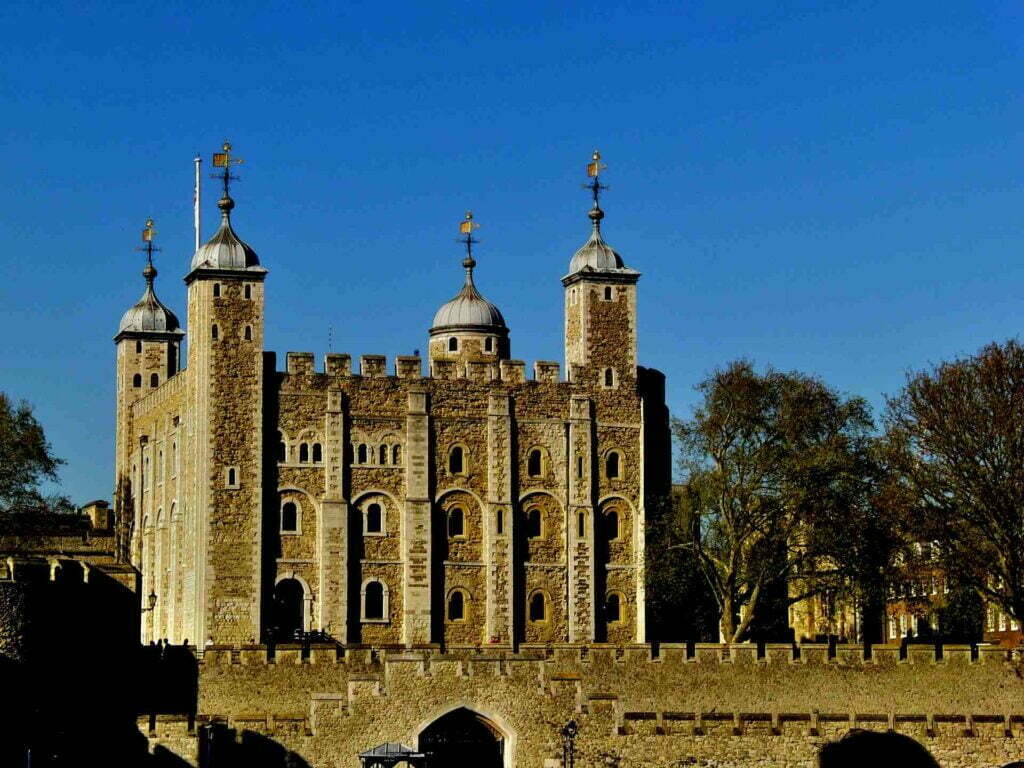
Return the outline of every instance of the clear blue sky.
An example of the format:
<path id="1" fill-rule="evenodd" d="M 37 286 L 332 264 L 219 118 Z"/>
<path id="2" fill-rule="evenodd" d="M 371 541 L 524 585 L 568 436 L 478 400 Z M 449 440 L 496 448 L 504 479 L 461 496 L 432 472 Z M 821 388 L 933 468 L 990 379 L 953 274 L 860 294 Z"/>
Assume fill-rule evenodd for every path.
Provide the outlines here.
<path id="1" fill-rule="evenodd" d="M 334 325 L 334 351 L 392 356 L 423 348 L 432 314 L 460 285 L 457 221 L 471 207 L 482 224 L 477 285 L 504 311 L 515 358 L 562 359 L 562 274 L 588 232 L 583 166 L 596 146 L 608 162 L 605 234 L 629 265 L 640 270 L 640 357 L 667 374 L 671 409 L 685 415 L 694 401 L 693 385 L 715 367 L 739 357 L 814 374 L 879 406 L 912 369 L 1018 335 L 1024 323 L 1024 104 L 1021 97 L 1023 11 L 1019 2 L 557 3 L 28 3 L 7 1 L 0 9 L 0 349 L 0 390 L 33 403 L 57 453 L 67 459 L 62 488 L 76 501 L 111 496 L 114 412 L 114 335 L 120 314 L 141 294 L 139 228 L 152 215 L 159 231 L 158 293 L 185 321 L 183 276 L 191 254 L 191 159 L 230 138 L 245 161 L 236 190 L 236 227 L 268 266 L 267 346 L 276 351 L 327 351 L 328 327 Z M 206 236 L 216 215 L 214 185 L 206 182 Z"/>

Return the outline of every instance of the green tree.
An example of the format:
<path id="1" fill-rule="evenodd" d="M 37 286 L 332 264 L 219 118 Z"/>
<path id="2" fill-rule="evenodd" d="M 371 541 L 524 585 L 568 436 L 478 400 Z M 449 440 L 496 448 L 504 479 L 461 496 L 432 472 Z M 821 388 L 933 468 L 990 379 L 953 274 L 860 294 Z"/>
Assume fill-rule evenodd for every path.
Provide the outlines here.
<path id="1" fill-rule="evenodd" d="M 64 512 L 73 511 L 73 507 L 66 498 L 59 496 L 44 496 L 39 489 L 39 483 L 44 480 L 57 480 L 57 469 L 65 462 L 53 455 L 42 427 L 36 419 L 29 404 L 24 401 L 16 405 L 5 393 L 0 392 L 0 512 L 17 513 Z"/>
<path id="2" fill-rule="evenodd" d="M 938 542 L 943 564 L 955 581 L 972 587 L 983 600 L 994 602 L 1017 620 L 1024 620 L 1024 348 L 1015 339 L 1003 344 L 990 344 L 974 355 L 910 374 L 902 392 L 889 400 L 886 416 L 886 460 L 898 471 L 897 484 L 912 510 L 917 540 Z"/>
<path id="3" fill-rule="evenodd" d="M 689 420 L 673 419 L 673 430 L 681 452 L 681 466 L 687 483 L 699 491 L 696 497 L 700 512 L 700 532 L 692 547 L 720 612 L 720 640 L 733 643 L 746 639 L 758 624 L 772 621 L 765 611 L 769 603 L 784 607 L 825 589 L 827 575 L 837 579 L 841 569 L 831 566 L 822 570 L 835 536 L 826 535 L 830 524 L 858 505 L 870 485 L 870 441 L 873 425 L 867 405 L 861 398 L 844 398 L 817 379 L 798 373 L 782 373 L 769 369 L 759 375 L 747 361 L 737 361 L 697 385 L 703 399 Z M 778 587 L 796 583 L 800 588 L 779 593 Z"/>

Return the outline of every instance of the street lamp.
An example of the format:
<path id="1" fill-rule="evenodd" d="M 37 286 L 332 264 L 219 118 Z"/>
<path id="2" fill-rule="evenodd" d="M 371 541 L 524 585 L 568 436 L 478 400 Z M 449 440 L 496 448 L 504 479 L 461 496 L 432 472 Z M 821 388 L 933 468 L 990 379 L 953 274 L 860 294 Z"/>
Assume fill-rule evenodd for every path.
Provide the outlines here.
<path id="1" fill-rule="evenodd" d="M 574 720 L 570 720 L 562 729 L 561 733 L 563 745 L 563 768 L 574 768 L 575 739 L 578 733 L 578 726 Z"/>
<path id="2" fill-rule="evenodd" d="M 142 608 L 140 612 L 148 612 L 154 610 L 157 603 L 158 598 L 155 592 L 151 591 L 150 595 L 148 597 L 148 608 Z"/>

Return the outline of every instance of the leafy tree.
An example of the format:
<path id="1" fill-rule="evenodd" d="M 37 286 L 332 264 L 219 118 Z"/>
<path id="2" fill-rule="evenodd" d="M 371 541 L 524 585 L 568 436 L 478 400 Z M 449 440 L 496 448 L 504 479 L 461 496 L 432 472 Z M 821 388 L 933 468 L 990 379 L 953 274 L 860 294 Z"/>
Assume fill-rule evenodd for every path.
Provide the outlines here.
<path id="1" fill-rule="evenodd" d="M 53 456 L 42 427 L 33 415 L 31 407 L 24 401 L 15 406 L 5 393 L 0 392 L 0 512 L 40 513 L 73 511 L 73 507 L 66 498 L 58 496 L 43 496 L 38 487 L 41 480 L 57 480 L 57 469 L 65 462 Z"/>
<path id="2" fill-rule="evenodd" d="M 720 639 L 735 643 L 748 637 L 758 622 L 768 624 L 767 603 L 790 605 L 824 588 L 821 564 L 830 553 L 828 526 L 861 503 L 867 484 L 872 423 L 867 405 L 861 398 L 844 398 L 817 379 L 797 373 L 782 373 L 769 369 L 759 375 L 748 361 L 737 361 L 711 375 L 696 387 L 704 398 L 689 420 L 673 420 L 673 430 L 681 451 L 681 465 L 700 508 L 700 532 L 692 547 L 720 612 Z M 771 593 L 792 580 L 804 589 L 781 593 Z"/>
<path id="3" fill-rule="evenodd" d="M 902 393 L 889 400 L 886 417 L 886 458 L 899 473 L 897 486 L 913 509 L 917 539 L 938 542 L 946 570 L 959 582 L 971 586 L 983 600 L 994 602 L 1017 620 L 1024 620 L 1024 348 L 1016 340 L 986 346 L 978 354 L 910 374 Z"/>

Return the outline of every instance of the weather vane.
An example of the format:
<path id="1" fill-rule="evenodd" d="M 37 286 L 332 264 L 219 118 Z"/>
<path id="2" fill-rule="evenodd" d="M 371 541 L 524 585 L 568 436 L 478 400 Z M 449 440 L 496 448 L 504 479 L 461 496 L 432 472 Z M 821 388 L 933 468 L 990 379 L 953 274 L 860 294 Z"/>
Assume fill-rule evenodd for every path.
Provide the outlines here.
<path id="1" fill-rule="evenodd" d="M 161 250 L 153 244 L 153 238 L 157 232 L 154 228 L 154 219 L 148 218 L 141 234 L 141 238 L 144 245 L 135 250 L 146 253 L 148 267 L 152 268 L 152 253 Z"/>
<path id="2" fill-rule="evenodd" d="M 211 175 L 211 178 L 219 179 L 223 182 L 224 198 L 229 197 L 229 188 L 230 182 L 240 178 L 230 173 L 232 166 L 241 164 L 243 162 L 241 158 L 236 158 L 231 156 L 232 148 L 231 142 L 225 141 L 222 146 L 222 152 L 213 154 L 212 163 L 213 167 L 223 168 L 222 172 Z"/>
<path id="3" fill-rule="evenodd" d="M 465 244 L 467 252 L 467 260 L 472 261 L 472 246 L 479 242 L 473 235 L 473 231 L 481 227 L 473 218 L 473 211 L 467 211 L 464 220 L 460 222 L 459 229 L 460 234 L 464 236 L 456 241 Z"/>
<path id="4" fill-rule="evenodd" d="M 599 178 L 601 172 L 607 168 L 607 165 L 602 162 L 600 152 L 596 149 L 592 155 L 592 159 L 587 165 L 587 175 L 592 180 L 588 183 L 581 186 L 586 189 L 590 189 L 592 193 L 595 208 L 599 210 L 599 196 L 601 191 L 608 189 L 608 187 L 600 183 Z"/>

